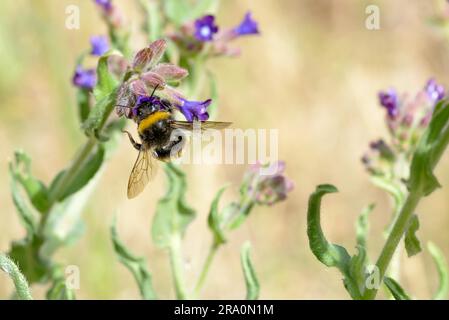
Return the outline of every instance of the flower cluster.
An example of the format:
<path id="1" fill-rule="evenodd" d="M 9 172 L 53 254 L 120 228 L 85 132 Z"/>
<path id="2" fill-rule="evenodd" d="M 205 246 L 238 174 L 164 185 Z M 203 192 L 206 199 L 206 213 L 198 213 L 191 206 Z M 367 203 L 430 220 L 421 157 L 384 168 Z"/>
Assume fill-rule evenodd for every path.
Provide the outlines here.
<path id="1" fill-rule="evenodd" d="M 214 15 L 206 15 L 183 25 L 179 30 L 169 35 L 169 38 L 177 44 L 181 51 L 188 55 L 192 55 L 201 52 L 204 48 L 206 43 L 210 43 L 209 54 L 215 56 L 220 55 L 235 56 L 240 53 L 239 49 L 230 46 L 230 42 L 235 39 L 242 36 L 260 34 L 257 22 L 253 19 L 251 13 L 247 12 L 241 23 L 234 27 L 222 29 L 216 24 Z"/>
<path id="2" fill-rule="evenodd" d="M 139 107 L 140 103 L 146 102 L 150 99 L 154 90 L 157 98 L 164 99 L 177 108 L 185 117 L 188 121 L 199 120 L 204 121 L 208 119 L 207 107 L 211 104 L 211 100 L 201 101 L 189 101 L 177 90 L 170 84 L 177 83 L 188 75 L 187 70 L 170 63 L 159 63 L 162 57 L 166 48 L 167 44 L 165 40 L 160 39 L 155 41 L 145 48 L 137 52 L 132 62 L 128 67 L 129 79 L 122 84 L 118 92 L 116 112 L 120 116 L 124 115 L 128 118 L 135 119 L 133 111 L 133 108 Z"/>
<path id="3" fill-rule="evenodd" d="M 386 111 L 386 122 L 390 135 L 390 139 L 389 144 L 382 139 L 375 141 L 370 144 L 370 150 L 363 156 L 362 161 L 369 172 L 376 175 L 383 175 L 392 170 L 395 164 L 399 160 L 406 163 L 410 161 L 418 141 L 429 122 L 434 108 L 437 103 L 445 97 L 445 90 L 443 86 L 437 83 L 434 79 L 430 79 L 420 91 L 416 95 L 411 97 L 407 94 L 400 95 L 392 88 L 379 92 L 379 103 Z"/>
<path id="4" fill-rule="evenodd" d="M 81 65 L 77 65 L 74 74 L 72 78 L 72 83 L 77 87 L 87 90 L 92 90 L 96 83 L 96 73 L 94 69 L 84 69 Z M 90 54 L 94 56 L 102 56 L 105 52 L 109 51 L 110 47 L 107 38 L 104 36 L 93 36 L 90 38 L 91 48 Z"/>
<path id="5" fill-rule="evenodd" d="M 278 161 L 273 163 L 264 165 L 258 163 L 250 167 L 245 176 L 242 189 L 242 193 L 248 195 L 254 203 L 261 205 L 272 205 L 287 198 L 287 194 L 293 190 L 294 184 L 284 173 L 286 165 L 284 161 Z"/>

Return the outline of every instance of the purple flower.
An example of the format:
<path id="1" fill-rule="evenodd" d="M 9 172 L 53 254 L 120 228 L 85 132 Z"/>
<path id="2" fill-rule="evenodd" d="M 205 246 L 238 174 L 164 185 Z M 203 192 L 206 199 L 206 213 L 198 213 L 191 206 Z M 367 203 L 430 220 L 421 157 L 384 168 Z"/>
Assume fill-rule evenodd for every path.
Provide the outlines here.
<path id="1" fill-rule="evenodd" d="M 258 163 L 252 166 L 248 171 L 244 182 L 245 190 L 251 197 L 255 203 L 262 205 L 272 205 L 287 198 L 288 193 L 294 189 L 294 183 L 284 173 L 286 165 L 284 161 L 279 161 L 264 165 Z"/>
<path id="2" fill-rule="evenodd" d="M 252 15 L 251 12 L 247 12 L 242 22 L 236 27 L 233 30 L 236 34 L 240 36 L 244 35 L 259 34 L 258 25 L 256 21 L 252 19 Z"/>
<path id="3" fill-rule="evenodd" d="M 179 98 L 182 102 L 182 104 L 177 106 L 180 111 L 185 117 L 187 121 L 191 122 L 196 119 L 197 120 L 204 121 L 208 120 L 209 116 L 207 112 L 207 108 L 211 103 L 212 100 L 210 99 L 203 101 L 190 101 L 181 97 Z"/>
<path id="4" fill-rule="evenodd" d="M 91 54 L 97 56 L 101 56 L 109 50 L 109 44 L 107 38 L 104 36 L 93 36 L 90 38 L 91 48 L 92 46 L 91 53 Z"/>
<path id="5" fill-rule="evenodd" d="M 395 90 L 393 89 L 388 89 L 387 91 L 383 91 L 379 92 L 379 101 L 381 105 L 387 109 L 388 115 L 390 118 L 394 118 L 398 115 L 399 109 L 397 94 Z"/>
<path id="6" fill-rule="evenodd" d="M 425 87 L 425 90 L 429 98 L 435 103 L 444 98 L 445 94 L 445 88 L 441 85 L 437 83 L 434 79 L 429 79 Z"/>
<path id="7" fill-rule="evenodd" d="M 196 39 L 203 42 L 210 41 L 213 39 L 213 35 L 218 32 L 218 27 L 215 23 L 215 17 L 212 15 L 207 15 L 203 17 L 196 20 L 194 26 L 195 24 L 195 32 L 194 34 Z"/>
<path id="8" fill-rule="evenodd" d="M 104 11 L 110 11 L 112 8 L 112 4 L 111 0 L 95 0 L 95 3 L 101 7 Z"/>
<path id="9" fill-rule="evenodd" d="M 96 84 L 96 73 L 94 69 L 84 69 L 80 66 L 77 66 L 77 67 L 74 74 L 72 79 L 72 83 L 77 87 L 85 89 L 92 90 Z"/>

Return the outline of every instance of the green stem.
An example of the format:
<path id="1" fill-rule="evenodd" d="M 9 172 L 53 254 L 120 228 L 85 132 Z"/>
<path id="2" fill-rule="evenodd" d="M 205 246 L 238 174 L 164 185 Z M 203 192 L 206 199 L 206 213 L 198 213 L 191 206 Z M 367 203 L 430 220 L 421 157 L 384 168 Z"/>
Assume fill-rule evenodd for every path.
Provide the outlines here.
<path id="1" fill-rule="evenodd" d="M 0 254 L 0 269 L 7 273 L 13 281 L 16 291 L 17 297 L 21 300 L 31 300 L 33 299 L 30 293 L 29 287 L 26 279 L 20 271 L 16 264 L 7 256 L 3 254 Z"/>
<path id="2" fill-rule="evenodd" d="M 185 284 L 183 265 L 183 260 L 181 250 L 181 239 L 179 235 L 174 235 L 170 243 L 169 247 L 170 263 L 171 263 L 172 275 L 175 287 L 176 295 L 177 299 L 184 300 L 188 298 L 188 296 Z"/>
<path id="3" fill-rule="evenodd" d="M 214 241 L 212 245 L 210 247 L 209 252 L 203 265 L 201 272 L 194 290 L 193 297 L 197 298 L 199 295 L 203 287 L 209 271 L 213 260 L 217 251 L 220 246 L 220 244 L 215 241 Z"/>
<path id="4" fill-rule="evenodd" d="M 56 184 L 49 196 L 49 208 L 45 214 L 43 214 L 42 219 L 40 225 L 40 233 L 42 234 L 44 230 L 52 207 L 58 200 L 60 196 L 64 193 L 66 189 L 77 175 L 78 175 L 83 163 L 87 159 L 98 142 L 99 141 L 92 137 L 87 140 L 87 141 L 80 150 L 75 157 L 70 166 Z"/>
<path id="5" fill-rule="evenodd" d="M 375 266 L 378 268 L 379 278 L 381 282 L 389 265 L 398 245 L 408 226 L 410 219 L 414 213 L 417 206 L 420 200 L 423 196 L 423 193 L 414 191 L 410 193 L 407 198 L 401 211 L 394 224 L 378 259 Z M 379 288 L 367 289 L 363 296 L 363 299 L 370 300 L 375 298 Z"/>

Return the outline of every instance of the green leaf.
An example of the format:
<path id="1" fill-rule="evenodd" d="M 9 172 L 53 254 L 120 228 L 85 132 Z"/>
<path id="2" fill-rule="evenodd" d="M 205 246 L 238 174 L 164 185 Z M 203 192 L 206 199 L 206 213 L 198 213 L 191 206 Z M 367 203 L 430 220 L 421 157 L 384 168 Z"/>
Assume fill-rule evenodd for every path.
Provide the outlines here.
<path id="1" fill-rule="evenodd" d="M 29 206 L 25 199 L 23 197 L 18 187 L 16 177 L 12 164 L 10 162 L 9 169 L 11 180 L 10 187 L 11 187 L 13 202 L 19 214 L 20 219 L 23 225 L 27 231 L 27 237 L 30 238 L 34 235 L 37 229 L 36 215 Z"/>
<path id="2" fill-rule="evenodd" d="M 449 273 L 447 264 L 444 255 L 438 247 L 432 242 L 428 242 L 427 247 L 430 253 L 437 268 L 439 277 L 439 285 L 436 293 L 434 294 L 433 299 L 438 300 L 442 300 L 447 299 L 449 290 Z"/>
<path id="3" fill-rule="evenodd" d="M 43 232 L 45 241 L 40 250 L 40 255 L 43 257 L 48 258 L 52 256 L 56 250 L 62 246 L 67 246 L 73 243 L 81 236 L 84 231 L 84 225 L 81 216 L 87 203 L 90 199 L 101 176 L 102 171 L 98 171 L 96 175 L 81 189 L 77 192 L 67 197 L 62 201 L 57 202 L 53 205 L 51 210 L 48 214 L 47 220 Z"/>
<path id="4" fill-rule="evenodd" d="M 387 287 L 393 296 L 396 300 L 411 300 L 410 296 L 408 295 L 398 282 L 397 282 L 392 278 L 388 277 L 384 277 L 384 282 Z"/>
<path id="5" fill-rule="evenodd" d="M 107 119 L 115 106 L 116 96 L 118 89 L 119 82 L 109 70 L 108 65 L 108 58 L 113 55 L 120 55 L 122 54 L 118 51 L 113 50 L 108 52 L 99 59 L 97 70 L 97 83 L 94 89 L 94 94 L 96 102 L 95 106 L 91 109 L 87 118 L 84 122 L 82 126 L 87 136 L 95 136 L 101 140 L 105 140 L 106 138 L 100 136 L 100 130 L 105 124 Z"/>
<path id="6" fill-rule="evenodd" d="M 371 179 L 372 183 L 381 189 L 385 191 L 391 196 L 393 197 L 394 201 L 397 206 L 401 205 L 404 202 L 405 198 L 405 194 L 401 186 L 396 183 L 398 182 L 391 181 L 391 180 L 384 177 L 378 176 L 372 176 Z"/>
<path id="7" fill-rule="evenodd" d="M 182 24 L 188 20 L 190 16 L 191 6 L 186 1 L 172 0 L 165 0 L 164 2 L 163 0 L 165 14 L 169 19 L 171 22 L 178 26 L 182 25 Z"/>
<path id="8" fill-rule="evenodd" d="M 250 252 L 251 246 L 249 242 L 246 242 L 241 249 L 241 263 L 245 280 L 246 288 L 247 292 L 246 297 L 247 300 L 257 300 L 259 296 L 260 287 L 255 270 L 251 261 Z"/>
<path id="9" fill-rule="evenodd" d="M 47 292 L 46 295 L 47 300 L 76 300 L 76 298 L 75 294 L 73 290 L 67 287 L 65 278 L 60 278 L 56 280 L 55 280 L 53 284 Z"/>
<path id="10" fill-rule="evenodd" d="M 39 180 L 34 177 L 31 173 L 31 160 L 29 156 L 22 151 L 16 151 L 15 153 L 14 162 L 10 164 L 10 173 L 14 180 L 19 182 L 22 186 L 26 192 L 30 200 L 33 205 L 39 212 L 44 213 L 49 208 L 49 204 L 48 191 L 45 185 Z"/>
<path id="11" fill-rule="evenodd" d="M 44 281 L 46 278 L 47 273 L 50 268 L 49 263 L 40 257 L 38 251 L 42 242 L 42 240 L 36 237 L 31 238 L 33 239 L 25 239 L 18 241 L 14 241 L 11 246 L 9 254 L 10 258 L 16 262 L 19 265 L 22 272 L 26 278 L 31 284 Z"/>
<path id="12" fill-rule="evenodd" d="M 165 247 L 169 246 L 171 240 L 174 235 L 178 235 L 182 238 L 189 223 L 195 218 L 196 214 L 194 210 L 186 204 L 185 195 L 187 190 L 185 174 L 173 164 L 169 163 L 165 165 L 165 170 L 168 180 L 168 189 L 166 195 L 158 201 L 152 227 L 152 235 L 154 243 L 161 247 Z"/>
<path id="13" fill-rule="evenodd" d="M 370 214 L 374 209 L 376 204 L 372 203 L 365 207 L 362 211 L 362 212 L 358 218 L 356 224 L 356 239 L 357 245 L 366 248 L 367 238 L 369 230 L 369 221 L 368 219 Z"/>
<path id="14" fill-rule="evenodd" d="M 223 228 L 224 224 L 220 215 L 218 205 L 221 197 L 227 186 L 223 186 L 217 193 L 211 205 L 208 218 L 208 225 L 212 232 L 214 236 L 214 243 L 218 244 L 222 244 L 226 242 L 226 237 L 224 233 L 224 229 Z"/>
<path id="15" fill-rule="evenodd" d="M 433 170 L 445 149 L 449 141 L 449 129 L 446 127 L 449 119 L 449 109 L 447 101 L 443 100 L 436 105 L 429 125 L 419 142 L 411 163 L 410 178 L 407 185 L 409 189 L 421 192 L 426 196 L 433 192 L 436 188 L 440 187 L 440 184 L 433 173 Z"/>
<path id="16" fill-rule="evenodd" d="M 130 252 L 119 238 L 116 228 L 116 223 L 115 218 L 111 228 L 111 237 L 113 244 L 115 253 L 116 253 L 120 262 L 130 270 L 134 277 L 138 285 L 142 298 L 147 300 L 151 300 L 156 299 L 156 294 L 153 288 L 152 277 L 146 266 L 146 262 L 144 258 L 136 256 Z"/>
<path id="17" fill-rule="evenodd" d="M 97 83 L 94 89 L 94 95 L 97 102 L 102 100 L 113 93 L 117 88 L 119 83 L 113 74 L 109 71 L 108 62 L 109 57 L 113 55 L 117 55 L 122 56 L 120 52 L 115 50 L 113 50 L 108 52 L 99 59 L 97 67 Z"/>
<path id="18" fill-rule="evenodd" d="M 58 197 L 57 201 L 62 201 L 69 196 L 77 192 L 83 188 L 95 175 L 100 168 L 104 160 L 105 152 L 103 145 L 98 144 L 95 151 L 83 162 L 80 165 L 81 169 L 79 170 L 79 174 L 73 178 L 65 188 L 63 193 Z M 52 182 L 50 186 L 50 193 L 54 193 L 59 184 L 58 182 L 63 178 L 66 173 L 66 170 L 62 170 L 55 178 Z"/>
<path id="19" fill-rule="evenodd" d="M 98 101 L 95 105 L 91 110 L 88 117 L 82 126 L 87 136 L 94 136 L 101 140 L 106 140 L 107 138 L 100 136 L 100 130 L 105 123 L 110 114 L 113 110 L 115 106 L 116 97 L 117 89 L 110 94 Z"/>
<path id="20" fill-rule="evenodd" d="M 329 267 L 336 267 L 343 270 L 348 264 L 350 257 L 345 248 L 338 245 L 330 244 L 325 237 L 322 231 L 320 221 L 320 211 L 321 199 L 325 194 L 338 192 L 337 188 L 331 185 L 319 185 L 314 193 L 310 196 L 309 200 L 307 222 L 307 232 L 309 240 L 309 244 L 312 251 L 319 261 Z"/>
<path id="21" fill-rule="evenodd" d="M 349 272 L 350 276 L 344 279 L 344 284 L 348 291 L 352 290 L 351 286 L 355 284 L 357 285 L 358 292 L 362 295 L 365 289 L 365 282 L 366 278 L 365 273 L 367 260 L 366 251 L 365 247 L 358 245 L 357 248 L 358 252 L 356 255 L 352 256 L 349 265 Z"/>
<path id="22" fill-rule="evenodd" d="M 337 267 L 344 276 L 344 283 L 345 287 L 353 299 L 361 299 L 361 294 L 357 280 L 352 273 L 358 270 L 362 256 L 357 257 L 352 259 L 344 247 L 334 244 L 330 244 L 325 237 L 321 228 L 320 219 L 320 213 L 321 199 L 325 194 L 338 192 L 337 188 L 332 185 L 318 185 L 316 191 L 311 195 L 309 199 L 307 219 L 307 232 L 309 241 L 309 245 L 313 253 L 320 262 L 329 267 Z M 351 265 L 353 269 L 351 272 Z"/>
<path id="23" fill-rule="evenodd" d="M 27 281 L 24 275 L 20 271 L 18 267 L 14 262 L 14 261 L 4 254 L 0 254 L 0 269 L 9 275 L 13 282 L 16 290 L 17 297 L 21 300 L 31 300 L 33 299 L 31 295 Z"/>
<path id="24" fill-rule="evenodd" d="M 419 220 L 417 215 L 413 215 L 410 220 L 409 225 L 406 231 L 404 239 L 406 249 L 408 257 L 411 257 L 421 252 L 421 245 L 419 240 L 416 235 L 417 230 L 418 230 L 420 225 Z"/>

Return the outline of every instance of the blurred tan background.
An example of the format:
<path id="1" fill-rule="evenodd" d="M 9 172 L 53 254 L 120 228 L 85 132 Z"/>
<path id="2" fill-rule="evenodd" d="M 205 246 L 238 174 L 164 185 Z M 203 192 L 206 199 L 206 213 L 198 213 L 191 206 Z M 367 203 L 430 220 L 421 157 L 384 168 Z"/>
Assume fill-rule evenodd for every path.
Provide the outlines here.
<path id="1" fill-rule="evenodd" d="M 338 271 L 322 266 L 310 252 L 305 231 L 307 199 L 318 183 L 332 183 L 339 187 L 341 193 L 326 197 L 323 208 L 323 228 L 330 241 L 344 245 L 353 253 L 355 242 L 354 223 L 362 207 L 375 200 L 378 205 L 371 217 L 369 248 L 370 259 L 376 259 L 383 242 L 382 231 L 390 216 L 387 196 L 371 185 L 359 159 L 370 141 L 387 134 L 383 124 L 383 110 L 377 105 L 377 90 L 392 86 L 415 93 L 432 76 L 449 87 L 449 52 L 442 33 L 426 24 L 426 20 L 437 11 L 432 0 L 371 1 L 353 0 L 228 0 L 223 2 L 217 21 L 223 25 L 235 25 L 246 10 L 251 9 L 259 22 L 262 36 L 238 40 L 243 54 L 239 59 L 217 59 L 211 65 L 218 78 L 221 105 L 218 118 L 242 128 L 279 128 L 280 158 L 287 161 L 287 174 L 296 182 L 296 188 L 285 202 L 270 208 L 257 208 L 243 227 L 233 234 L 228 244 L 221 249 L 212 267 L 203 297 L 213 299 L 244 298 L 245 292 L 239 257 L 240 246 L 246 239 L 252 242 L 255 265 L 261 285 L 261 299 L 347 299 Z M 106 30 L 91 1 L 83 0 L 0 1 L 0 251 L 7 252 L 11 241 L 24 235 L 10 197 L 7 167 L 8 161 L 16 148 L 23 148 L 32 156 L 32 171 L 46 183 L 71 159 L 83 139 L 77 123 L 73 89 L 70 82 L 76 56 L 87 47 L 90 34 L 104 34 Z M 76 293 L 80 299 L 127 299 L 140 298 L 131 274 L 115 259 L 109 236 L 109 227 L 114 214 L 118 212 L 118 228 L 122 239 L 135 254 L 146 256 L 160 298 L 173 298 L 168 256 L 152 244 L 149 230 L 155 203 L 165 190 L 162 173 L 137 200 L 127 201 L 125 190 L 129 172 L 136 155 L 124 140 L 115 155 L 109 162 L 93 197 L 83 214 L 88 228 L 79 242 L 58 252 L 57 260 L 67 265 L 79 265 L 81 273 L 81 288 Z M 188 282 L 192 285 L 207 252 L 210 236 L 206 221 L 209 204 L 218 188 L 227 182 L 233 183 L 224 200 L 235 199 L 245 165 L 199 167 L 187 166 L 189 189 L 187 199 L 198 211 L 198 217 L 188 230 L 184 247 Z M 449 165 L 446 156 L 438 169 L 438 175 L 445 188 L 434 193 L 420 205 L 421 225 L 419 235 L 422 242 L 435 241 L 449 258 Z M 427 299 L 436 288 L 436 272 L 428 253 L 404 260 L 402 283 L 415 296 Z M 378 4 L 381 11 L 381 30 L 371 32 L 365 28 L 365 9 L 368 4 Z M 138 33 L 141 19 L 137 5 L 132 1 L 115 1 Z M 79 5 L 81 10 L 81 30 L 65 29 L 65 7 L 70 4 Z M 0 273 L 0 298 L 7 298 L 13 287 L 5 275 Z M 133 50 L 146 44 L 141 35 L 133 38 Z M 34 286 L 33 291 L 38 298 L 43 298 L 44 287 Z"/>

